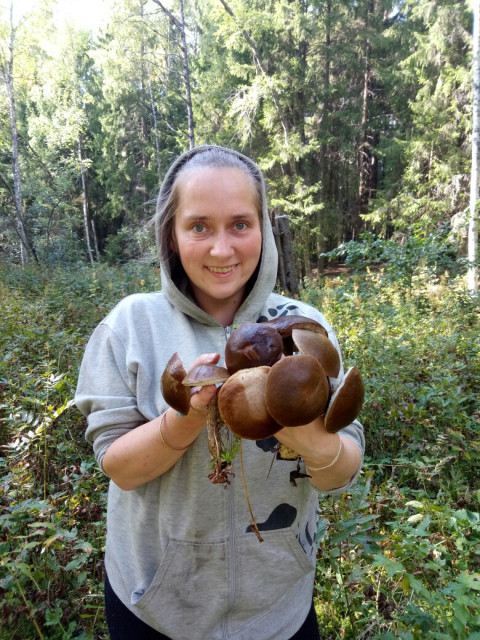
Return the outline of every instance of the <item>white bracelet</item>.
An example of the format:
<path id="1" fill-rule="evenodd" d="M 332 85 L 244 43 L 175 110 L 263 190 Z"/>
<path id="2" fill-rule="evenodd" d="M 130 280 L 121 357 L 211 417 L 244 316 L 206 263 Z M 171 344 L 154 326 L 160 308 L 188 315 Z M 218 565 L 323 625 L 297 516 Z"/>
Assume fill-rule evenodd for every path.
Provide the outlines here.
<path id="1" fill-rule="evenodd" d="M 306 468 L 310 471 L 314 472 L 321 471 L 325 470 L 335 465 L 339 458 L 342 450 L 343 445 L 343 441 L 340 435 L 338 434 L 337 434 L 339 438 L 339 448 L 337 453 L 333 460 L 328 464 L 328 465 L 316 468 L 310 467 L 307 462 L 305 462 Z"/>

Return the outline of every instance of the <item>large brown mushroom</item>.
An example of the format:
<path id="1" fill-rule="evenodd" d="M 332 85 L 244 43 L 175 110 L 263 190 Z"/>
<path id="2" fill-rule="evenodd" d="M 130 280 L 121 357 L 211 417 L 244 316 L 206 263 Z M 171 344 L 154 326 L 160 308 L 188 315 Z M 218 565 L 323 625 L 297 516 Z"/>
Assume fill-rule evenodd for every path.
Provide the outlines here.
<path id="1" fill-rule="evenodd" d="M 301 353 L 312 355 L 318 359 L 327 376 L 335 378 L 339 375 L 341 365 L 339 353 L 329 338 L 322 334 L 303 329 L 294 328 L 292 332 L 292 338 L 294 343 Z"/>
<path id="2" fill-rule="evenodd" d="M 321 324 L 314 320 L 303 316 L 295 315 L 287 315 L 275 318 L 268 321 L 265 324 L 275 328 L 279 333 L 283 341 L 283 353 L 286 355 L 292 355 L 295 349 L 292 337 L 293 329 L 302 329 L 328 336 L 327 331 Z"/>
<path id="3" fill-rule="evenodd" d="M 218 392 L 218 405 L 220 414 L 224 422 L 231 431 L 242 438 L 256 440 L 271 436 L 282 428 L 267 411 L 265 393 L 268 376 L 270 372 L 270 367 L 266 366 L 239 370 L 228 379 Z"/>
<path id="4" fill-rule="evenodd" d="M 224 438 L 225 426 L 221 419 L 218 408 L 218 394 L 216 394 L 209 403 L 207 409 L 207 433 L 210 453 L 214 464 L 214 470 L 208 477 L 214 483 L 229 483 L 228 479 L 229 469 L 222 459 L 225 447 Z M 205 386 L 215 384 L 221 384 L 227 380 L 230 374 L 225 368 L 214 365 L 198 365 L 191 370 L 184 378 L 183 383 L 186 387 L 192 387 Z"/>
<path id="5" fill-rule="evenodd" d="M 358 415 L 362 407 L 364 399 L 364 386 L 361 374 L 357 367 L 353 366 L 347 372 L 343 380 L 332 396 L 325 417 L 325 426 L 328 432 L 334 433 L 351 424 Z"/>
<path id="6" fill-rule="evenodd" d="M 168 405 L 177 411 L 183 414 L 188 414 L 190 407 L 190 390 L 182 384 L 185 377 L 186 373 L 183 363 L 177 351 L 172 356 L 168 362 L 161 378 L 161 388 L 163 396 Z"/>
<path id="7" fill-rule="evenodd" d="M 245 323 L 233 331 L 227 341 L 225 351 L 225 363 L 228 370 L 231 374 L 242 369 L 263 366 L 271 366 L 281 357 L 283 349 L 283 341 L 278 331 L 266 323 Z"/>
<path id="8" fill-rule="evenodd" d="M 308 424 L 324 413 L 328 400 L 330 389 L 326 375 L 317 359 L 311 355 L 302 354 L 291 356 L 287 356 L 272 366 L 267 382 L 266 391 L 266 404 L 268 412 L 280 425 L 291 427 Z"/>

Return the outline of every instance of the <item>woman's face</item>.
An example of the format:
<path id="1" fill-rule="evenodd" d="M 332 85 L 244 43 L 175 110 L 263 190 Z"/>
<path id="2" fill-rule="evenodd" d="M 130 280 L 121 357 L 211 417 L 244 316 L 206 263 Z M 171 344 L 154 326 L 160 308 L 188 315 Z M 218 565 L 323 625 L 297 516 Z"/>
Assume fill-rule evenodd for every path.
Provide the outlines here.
<path id="1" fill-rule="evenodd" d="M 254 272 L 259 261 L 262 243 L 260 219 L 254 187 L 248 177 L 242 170 L 234 168 L 199 168 L 187 173 L 179 178 L 179 202 L 174 223 L 174 248 L 190 281 L 197 304 L 205 311 L 225 325 L 230 324 L 244 297 L 246 284 Z"/>

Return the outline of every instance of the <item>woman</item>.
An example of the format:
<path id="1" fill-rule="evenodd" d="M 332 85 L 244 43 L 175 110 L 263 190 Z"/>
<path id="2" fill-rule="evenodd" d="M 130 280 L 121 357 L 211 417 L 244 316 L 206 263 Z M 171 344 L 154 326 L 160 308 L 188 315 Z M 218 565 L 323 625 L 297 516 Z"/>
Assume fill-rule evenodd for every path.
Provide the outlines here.
<path id="1" fill-rule="evenodd" d="M 183 416 L 167 406 L 160 392 L 160 378 L 172 353 L 178 352 L 188 370 L 200 363 L 219 363 L 232 327 L 247 322 L 261 322 L 284 314 L 309 316 L 324 325 L 338 349 L 335 334 L 321 313 L 308 305 L 273 293 L 277 271 L 277 253 L 267 209 L 263 177 L 257 166 L 241 153 L 208 145 L 188 151 L 171 166 L 160 191 L 155 221 L 162 273 L 162 292 L 129 296 L 120 302 L 92 334 L 81 366 L 76 399 L 77 406 L 88 418 L 86 437 L 92 443 L 99 464 L 111 479 L 108 502 L 106 560 L 106 609 L 111 638 L 166 638 L 172 640 L 303 640 L 319 638 L 312 601 L 318 492 L 339 493 L 349 487 L 359 474 L 364 444 L 362 427 L 357 421 L 338 434 L 327 434 L 321 417 L 308 425 L 280 430 L 274 438 L 299 454 L 304 477 L 291 484 L 289 473 L 297 469 L 298 460 L 276 460 L 272 467 L 272 440 L 242 442 L 245 478 L 253 511 L 264 541 L 260 543 L 252 528 L 238 461 L 234 460 L 228 486 L 209 482 L 209 454 L 205 426 L 206 406 L 217 391 L 214 385 L 193 390 L 188 414 Z M 338 385 L 343 376 L 343 369 L 333 384 Z"/>

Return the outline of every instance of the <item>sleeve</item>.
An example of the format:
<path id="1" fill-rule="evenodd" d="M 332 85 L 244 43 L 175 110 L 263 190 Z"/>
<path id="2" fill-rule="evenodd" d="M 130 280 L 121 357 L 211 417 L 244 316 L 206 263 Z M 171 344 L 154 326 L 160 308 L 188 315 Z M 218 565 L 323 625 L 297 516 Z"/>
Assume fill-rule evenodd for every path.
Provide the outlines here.
<path id="1" fill-rule="evenodd" d="M 87 418 L 86 440 L 92 444 L 97 461 L 100 466 L 106 451 L 112 442 L 131 429 L 145 422 L 145 418 L 138 409 L 136 395 L 136 371 L 128 368 L 125 348 L 122 342 L 107 324 L 100 324 L 95 330 L 87 345 L 80 368 L 75 398 L 75 405 Z"/>

